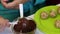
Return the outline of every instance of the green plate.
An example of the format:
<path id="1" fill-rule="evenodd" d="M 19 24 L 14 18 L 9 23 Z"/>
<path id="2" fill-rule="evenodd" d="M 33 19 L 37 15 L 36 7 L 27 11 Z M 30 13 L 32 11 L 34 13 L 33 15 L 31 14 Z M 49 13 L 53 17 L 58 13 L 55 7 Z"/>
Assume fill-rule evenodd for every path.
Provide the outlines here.
<path id="1" fill-rule="evenodd" d="M 47 6 L 45 7 L 44 7 L 40 9 L 36 12 L 34 16 L 34 20 L 36 21 L 37 27 L 37 28 L 46 34 L 60 34 L 60 29 L 56 28 L 55 25 L 55 20 L 60 20 L 60 15 L 58 13 L 56 17 L 57 18 L 51 18 L 50 16 L 46 19 L 45 20 L 41 19 L 40 15 L 42 11 L 44 11 L 48 13 L 48 15 L 53 8 L 57 13 L 57 8 L 59 7 L 55 6 Z"/>

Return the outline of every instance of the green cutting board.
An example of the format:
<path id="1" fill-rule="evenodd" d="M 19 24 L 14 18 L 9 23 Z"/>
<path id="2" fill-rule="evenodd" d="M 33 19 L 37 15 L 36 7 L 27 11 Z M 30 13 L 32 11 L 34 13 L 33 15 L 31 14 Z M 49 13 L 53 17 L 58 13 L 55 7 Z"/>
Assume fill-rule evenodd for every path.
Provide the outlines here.
<path id="1" fill-rule="evenodd" d="M 35 22 L 36 20 L 37 28 L 43 32 L 43 33 L 48 34 L 60 34 L 60 29 L 56 28 L 55 25 L 55 20 L 60 20 L 60 15 L 58 13 L 57 16 L 55 18 L 51 18 L 50 16 L 46 19 L 42 20 L 44 19 L 41 19 L 40 15 L 42 11 L 44 11 L 48 13 L 48 15 L 53 8 L 57 13 L 57 10 L 58 6 L 47 6 L 45 7 L 44 7 L 40 9 L 36 12 L 34 16 L 34 17 Z"/>

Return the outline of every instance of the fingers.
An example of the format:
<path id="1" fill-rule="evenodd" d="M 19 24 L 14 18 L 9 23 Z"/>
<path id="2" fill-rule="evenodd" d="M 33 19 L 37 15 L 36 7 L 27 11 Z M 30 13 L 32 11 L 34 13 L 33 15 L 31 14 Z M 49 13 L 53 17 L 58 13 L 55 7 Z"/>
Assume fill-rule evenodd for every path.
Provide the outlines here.
<path id="1" fill-rule="evenodd" d="M 9 3 L 8 2 L 7 4 L 8 0 L 1 0 L 1 2 L 5 8 L 13 8 L 13 2 Z"/>
<path id="2" fill-rule="evenodd" d="M 19 9 L 19 5 L 17 6 L 15 6 L 14 9 Z"/>
<path id="3" fill-rule="evenodd" d="M 9 20 L 5 19 L 4 18 L 0 16 L 0 33 L 2 30 L 3 32 L 5 28 L 9 26 Z"/>
<path id="4" fill-rule="evenodd" d="M 16 0 L 14 1 L 19 2 L 19 4 L 27 2 L 29 0 Z"/>
<path id="5" fill-rule="evenodd" d="M 2 5 L 6 8 L 9 8 L 8 3 L 7 4 L 8 0 L 1 0 Z"/>
<path id="6" fill-rule="evenodd" d="M 5 8 L 14 9 L 15 8 L 19 8 L 17 6 L 22 3 L 24 3 L 28 1 L 29 0 L 15 0 L 12 2 L 8 3 L 7 4 L 8 0 L 1 0 L 1 2 Z"/>
<path id="7" fill-rule="evenodd" d="M 1 0 L 1 4 L 2 3 L 4 7 L 7 7 L 7 0 Z"/>
<path id="8" fill-rule="evenodd" d="M 10 27 L 9 20 L 8 19 L 4 19 L 6 20 L 5 27 Z"/>
<path id="9" fill-rule="evenodd" d="M 8 9 L 13 8 L 14 8 L 15 5 L 16 7 L 15 1 L 11 2 L 12 3 L 8 3 L 7 4 L 8 0 L 1 0 L 1 2 L 5 8 L 10 8 Z"/>
<path id="10" fill-rule="evenodd" d="M 0 32 L 3 32 L 5 27 L 4 26 L 3 24 L 0 24 Z"/>
<path id="11" fill-rule="evenodd" d="M 24 3 L 28 1 L 29 0 L 23 0 L 25 1 L 21 0 L 24 2 L 21 3 Z"/>
<path id="12" fill-rule="evenodd" d="M 7 0 L 2 0 L 5 1 L 9 1 Z"/>

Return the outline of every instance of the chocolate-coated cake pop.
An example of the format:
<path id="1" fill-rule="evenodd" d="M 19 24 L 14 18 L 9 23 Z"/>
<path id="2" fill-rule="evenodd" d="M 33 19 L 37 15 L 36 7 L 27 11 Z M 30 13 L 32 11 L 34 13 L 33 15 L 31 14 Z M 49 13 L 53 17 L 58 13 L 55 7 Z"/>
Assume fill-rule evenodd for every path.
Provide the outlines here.
<path id="1" fill-rule="evenodd" d="M 18 24 L 14 25 L 14 28 L 13 28 L 15 32 L 20 32 L 25 33 L 30 32 L 36 29 L 36 25 L 34 21 L 32 20 L 28 20 L 25 18 L 21 18 L 20 20 L 19 18 Z"/>

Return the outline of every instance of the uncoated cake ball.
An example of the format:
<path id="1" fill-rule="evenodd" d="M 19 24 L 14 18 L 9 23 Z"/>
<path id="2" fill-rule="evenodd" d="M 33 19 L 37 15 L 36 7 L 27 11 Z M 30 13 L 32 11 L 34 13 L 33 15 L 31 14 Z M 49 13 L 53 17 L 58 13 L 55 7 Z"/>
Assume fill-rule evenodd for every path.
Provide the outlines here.
<path id="1" fill-rule="evenodd" d="M 51 18 L 52 17 L 56 17 L 56 13 L 57 14 L 53 8 L 50 13 Z"/>
<path id="2" fill-rule="evenodd" d="M 60 7 L 58 7 L 57 12 L 59 15 L 60 13 Z"/>
<path id="3" fill-rule="evenodd" d="M 58 28 L 60 28 L 60 20 L 56 20 L 55 22 L 55 26 Z"/>
<path id="4" fill-rule="evenodd" d="M 42 11 L 40 16 L 43 20 L 44 19 L 48 18 L 48 13 L 44 12 L 43 12 Z"/>

